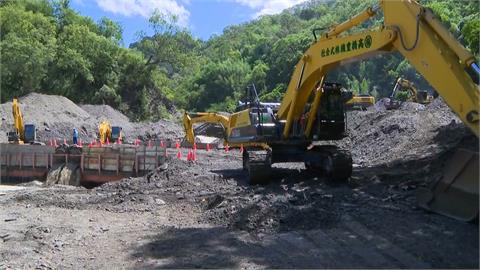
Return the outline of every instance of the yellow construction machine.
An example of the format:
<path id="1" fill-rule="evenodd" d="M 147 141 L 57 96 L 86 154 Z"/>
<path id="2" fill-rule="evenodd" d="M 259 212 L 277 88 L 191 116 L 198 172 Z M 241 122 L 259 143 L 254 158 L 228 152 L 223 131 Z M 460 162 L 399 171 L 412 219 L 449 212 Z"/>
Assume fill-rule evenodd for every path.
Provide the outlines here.
<path id="1" fill-rule="evenodd" d="M 114 126 L 112 127 L 108 121 L 102 121 L 99 126 L 98 129 L 98 135 L 100 142 L 104 144 L 108 142 L 116 142 L 119 140 L 123 140 L 123 133 L 122 128 L 118 126 Z"/>
<path id="2" fill-rule="evenodd" d="M 25 124 L 24 126 L 23 118 L 17 98 L 14 98 L 12 104 L 12 108 L 14 127 L 13 131 L 7 133 L 8 141 L 12 143 L 24 144 L 25 143 L 34 143 L 36 140 L 36 129 L 35 125 L 31 124 Z"/>
<path id="3" fill-rule="evenodd" d="M 360 110 L 364 110 L 369 107 L 375 105 L 375 97 L 372 96 L 367 94 L 362 94 L 358 95 L 353 95 L 352 98 L 347 101 L 345 105 L 347 109 L 351 109 L 356 110 L 354 109 Z"/>
<path id="4" fill-rule="evenodd" d="M 426 90 L 419 90 L 415 87 L 414 83 L 406 79 L 399 77 L 396 81 L 392 92 L 389 98 L 389 100 L 385 105 L 387 109 L 396 109 L 400 107 L 401 103 L 397 98 L 397 93 L 404 92 L 407 94 L 406 101 L 409 101 L 421 104 L 428 104 L 432 102 L 434 98 L 432 94 L 431 96 Z"/>
<path id="5" fill-rule="evenodd" d="M 186 139 L 189 143 L 193 144 L 195 140 L 194 127 L 193 129 L 194 124 L 199 123 L 211 123 L 223 125 L 224 131 L 227 131 L 229 127 L 229 117 L 218 113 L 199 112 L 201 113 L 191 113 L 189 114 L 185 113 L 183 120 L 184 128 L 186 135 Z M 226 135 L 223 137 L 227 137 Z"/>
<path id="6" fill-rule="evenodd" d="M 252 183 L 260 183 L 268 181 L 272 163 L 283 162 L 304 162 L 307 169 L 319 171 L 332 180 L 343 181 L 350 177 L 352 170 L 352 161 L 349 151 L 332 145 L 312 146 L 313 141 L 339 140 L 345 136 L 345 117 L 341 87 L 336 83 L 325 82 L 325 78 L 329 71 L 344 63 L 387 52 L 400 52 L 410 63 L 437 91 L 451 108 L 472 132 L 478 137 L 479 133 L 479 91 L 478 79 L 480 69 L 473 55 L 458 42 L 431 10 L 411 0 L 386 1 L 381 0 L 377 6 L 372 7 L 344 22 L 334 26 L 319 35 L 320 29 L 313 29 L 315 41 L 306 51 L 296 65 L 285 95 L 277 111 L 262 105 L 256 99 L 251 99 L 247 107 L 232 114 L 225 120 L 226 140 L 230 145 L 244 145 L 243 164 Z M 469 220 L 478 216 L 478 154 L 460 150 L 457 154 L 455 167 L 428 193 L 420 198 L 421 205 L 428 209 L 461 219 Z M 378 14 L 383 12 L 384 22 L 380 27 L 365 31 L 351 33 L 347 31 Z"/>

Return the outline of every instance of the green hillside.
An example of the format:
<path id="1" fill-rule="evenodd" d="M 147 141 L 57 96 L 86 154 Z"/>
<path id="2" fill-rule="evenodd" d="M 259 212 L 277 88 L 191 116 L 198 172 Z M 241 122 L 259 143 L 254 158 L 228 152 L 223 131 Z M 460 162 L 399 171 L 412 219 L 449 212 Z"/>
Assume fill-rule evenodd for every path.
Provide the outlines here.
<path id="1" fill-rule="evenodd" d="M 79 103 L 105 103 L 121 110 L 136 120 L 166 118 L 176 109 L 199 110 L 232 110 L 248 84 L 254 81 L 264 101 L 279 101 L 287 85 L 294 66 L 302 53 L 313 41 L 312 28 L 324 28 L 343 21 L 377 2 L 372 0 L 316 1 L 309 2 L 272 16 L 264 16 L 251 22 L 226 28 L 222 34 L 205 41 L 196 39 L 188 31 L 177 26 L 176 18 L 157 14 L 153 15 L 150 20 L 154 35 L 144 37 L 129 48 L 121 47 L 122 29 L 118 24 L 106 18 L 98 22 L 80 15 L 69 7 L 69 1 L 25 0 L 4 0 L 0 2 L 1 38 L 1 102 L 33 91 L 43 93 L 63 95 Z M 387 54 L 343 66 L 331 72 L 326 79 L 343 83 L 346 87 L 360 93 L 369 93 L 379 97 L 387 96 L 390 92 L 395 78 L 400 75 L 417 83 L 420 89 L 431 88 L 399 54 Z M 480 19 L 477 1 L 434 1 L 428 0 L 421 3 L 431 8 L 444 20 L 450 29 L 475 55 L 479 55 Z M 382 18 L 380 14 L 352 31 L 381 24 Z"/>

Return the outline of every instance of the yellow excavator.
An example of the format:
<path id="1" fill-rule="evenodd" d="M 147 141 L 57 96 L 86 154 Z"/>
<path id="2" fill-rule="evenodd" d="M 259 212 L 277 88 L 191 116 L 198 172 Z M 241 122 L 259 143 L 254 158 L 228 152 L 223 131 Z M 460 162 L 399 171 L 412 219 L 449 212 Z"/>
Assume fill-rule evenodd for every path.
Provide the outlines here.
<path id="1" fill-rule="evenodd" d="M 102 144 L 109 142 L 113 143 L 118 141 L 119 140 L 123 140 L 123 132 L 121 127 L 117 126 L 111 126 L 109 122 L 107 121 L 103 121 L 99 124 L 98 131 L 99 139 Z"/>
<path id="2" fill-rule="evenodd" d="M 396 109 L 400 107 L 402 101 L 398 101 L 396 97 L 397 93 L 404 91 L 407 93 L 406 101 L 409 101 L 421 104 L 428 104 L 432 102 L 434 98 L 432 94 L 431 96 L 426 90 L 419 90 L 415 87 L 414 83 L 406 79 L 399 77 L 396 81 L 392 92 L 389 98 L 389 101 L 384 105 L 388 109 Z"/>
<path id="3" fill-rule="evenodd" d="M 24 126 L 23 118 L 17 98 L 14 98 L 12 104 L 12 109 L 14 125 L 14 130 L 7 133 L 8 141 L 11 143 L 16 143 L 20 144 L 29 143 L 35 143 L 36 139 L 36 129 L 35 125 L 31 124 L 25 124 Z"/>
<path id="4" fill-rule="evenodd" d="M 365 110 L 369 107 L 375 105 L 375 97 L 367 94 L 361 94 L 359 95 L 353 95 L 351 99 L 348 100 L 345 104 L 345 105 L 347 109 L 356 110 Z"/>
<path id="5" fill-rule="evenodd" d="M 332 180 L 343 181 L 350 177 L 352 170 L 352 161 L 349 151 L 332 145 L 312 146 L 313 141 L 339 140 L 345 136 L 345 116 L 341 88 L 340 84 L 324 81 L 328 72 L 343 63 L 364 59 L 379 53 L 398 52 L 424 77 L 472 132 L 479 137 L 479 82 L 480 69 L 473 55 L 453 37 L 431 10 L 411 0 L 395 1 L 380 0 L 378 5 L 369 8 L 347 21 L 332 27 L 318 36 L 320 29 L 313 29 L 315 41 L 306 51 L 296 65 L 286 92 L 277 112 L 251 98 L 247 108 L 233 113 L 225 120 L 226 140 L 230 145 L 244 145 L 243 164 L 251 183 L 260 183 L 268 181 L 272 163 L 283 162 L 304 162 L 307 169 L 319 171 Z M 425 194 L 420 196 L 420 204 L 426 209 L 465 220 L 470 220 L 478 217 L 478 154 L 460 149 L 455 155 L 455 160 L 442 179 Z M 353 33 L 346 32 L 379 13 L 383 13 L 383 25 L 375 29 Z"/>

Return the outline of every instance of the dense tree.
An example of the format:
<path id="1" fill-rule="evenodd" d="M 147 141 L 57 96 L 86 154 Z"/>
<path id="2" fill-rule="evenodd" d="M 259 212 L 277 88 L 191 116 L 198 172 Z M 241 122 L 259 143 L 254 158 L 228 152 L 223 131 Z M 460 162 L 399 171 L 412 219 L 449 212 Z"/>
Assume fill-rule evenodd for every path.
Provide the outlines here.
<path id="1" fill-rule="evenodd" d="M 288 84 L 295 65 L 303 53 L 314 40 L 312 33 L 313 28 L 326 29 L 375 4 L 377 0 L 310 1 L 284 11 L 278 15 L 262 16 L 250 22 L 226 27 L 222 33 L 204 41 L 195 38 L 188 30 L 178 26 L 176 16 L 155 12 L 149 21 L 153 32 L 151 36 L 143 35 L 128 48 L 122 47 L 122 29 L 119 24 L 105 17 L 96 22 L 71 9 L 69 0 L 0 0 L 1 95 L 2 101 L 34 91 L 63 95 L 77 102 L 108 104 L 120 109 L 135 120 L 166 118 L 178 109 L 232 111 L 243 97 L 247 86 L 254 82 L 262 101 L 280 101 Z M 389 96 L 396 78 L 402 76 L 412 81 L 423 91 L 432 88 L 399 53 L 374 56 L 368 59 L 339 66 L 329 72 L 326 79 L 342 83 L 346 87 L 359 94 L 369 93 L 378 97 Z M 480 20 L 478 1 L 465 1 L 460 4 L 454 0 L 424 0 L 420 2 L 433 10 L 457 38 L 478 57 L 479 53 Z M 349 31 L 350 33 L 380 25 L 383 19 L 380 14 Z"/>
<path id="2" fill-rule="evenodd" d="M 19 9 L 13 4 L 0 7 L 0 18 L 1 56 L 1 77 L 2 101 L 15 95 L 19 96 L 39 88 L 43 79 L 47 76 L 47 69 L 50 62 L 52 62 L 56 54 L 56 47 L 55 26 L 50 18 L 46 17 L 39 13 L 35 13 L 31 10 Z"/>

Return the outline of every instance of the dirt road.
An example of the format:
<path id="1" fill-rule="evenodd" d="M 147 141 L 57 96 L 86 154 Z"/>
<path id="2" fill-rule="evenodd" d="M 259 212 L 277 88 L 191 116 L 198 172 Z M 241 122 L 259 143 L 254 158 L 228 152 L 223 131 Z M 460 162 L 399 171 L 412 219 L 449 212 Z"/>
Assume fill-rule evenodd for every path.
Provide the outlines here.
<path id="1" fill-rule="evenodd" d="M 219 268 L 397 268 L 478 268 L 478 225 L 460 222 L 418 209 L 415 204 L 415 187 L 425 185 L 424 180 L 443 165 L 440 156 L 431 156 L 409 164 L 371 167 L 355 166 L 352 180 L 347 184 L 334 184 L 305 171 L 301 163 L 277 167 L 271 184 L 264 186 L 248 186 L 241 165 L 240 155 L 237 150 L 226 153 L 219 151 L 209 153 L 199 150 L 196 165 L 171 158 L 168 169 L 155 172 L 143 178 L 133 178 L 91 189 L 61 186 L 46 189 L 35 187 L 0 193 L 0 242 L 0 268 L 84 269 Z"/>

